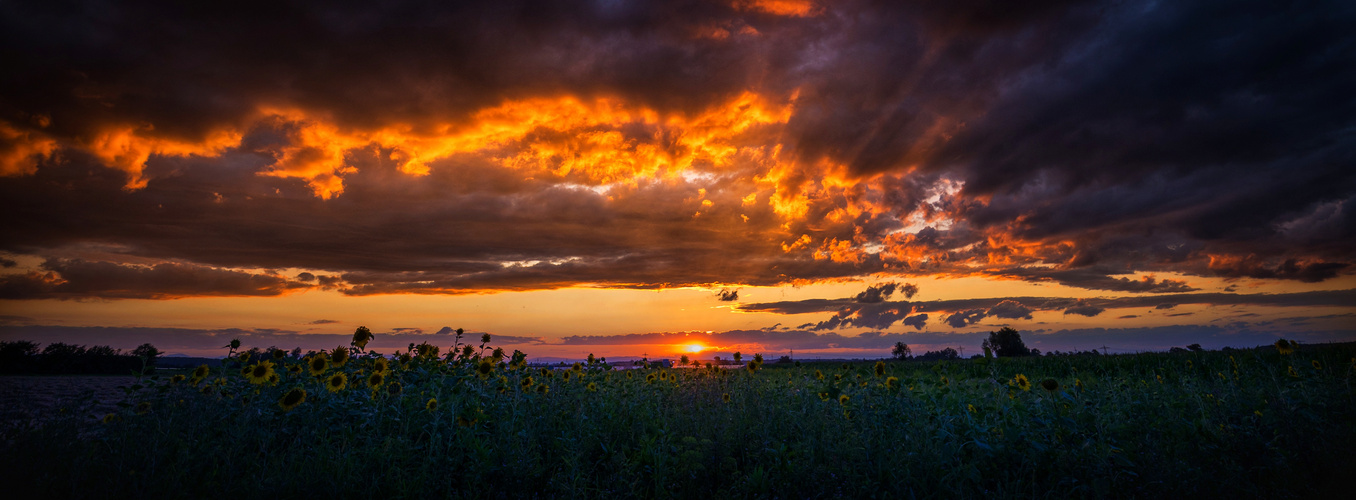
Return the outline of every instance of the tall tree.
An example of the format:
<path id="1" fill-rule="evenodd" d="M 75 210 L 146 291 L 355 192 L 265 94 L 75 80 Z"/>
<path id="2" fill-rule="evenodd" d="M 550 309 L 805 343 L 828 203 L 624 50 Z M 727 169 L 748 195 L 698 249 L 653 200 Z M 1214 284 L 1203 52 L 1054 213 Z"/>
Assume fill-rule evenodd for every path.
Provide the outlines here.
<path id="1" fill-rule="evenodd" d="M 1026 347 L 1023 342 L 1018 331 L 1009 327 L 1004 327 L 995 332 L 991 332 L 988 339 L 984 341 L 983 347 L 992 350 L 995 355 L 1001 357 L 1011 357 L 1028 356 L 1032 354 L 1031 350 Z"/>
<path id="2" fill-rule="evenodd" d="M 910 357 L 911 351 L 908 345 L 898 341 L 894 346 L 891 352 L 893 357 L 899 360 L 904 360 Z"/>

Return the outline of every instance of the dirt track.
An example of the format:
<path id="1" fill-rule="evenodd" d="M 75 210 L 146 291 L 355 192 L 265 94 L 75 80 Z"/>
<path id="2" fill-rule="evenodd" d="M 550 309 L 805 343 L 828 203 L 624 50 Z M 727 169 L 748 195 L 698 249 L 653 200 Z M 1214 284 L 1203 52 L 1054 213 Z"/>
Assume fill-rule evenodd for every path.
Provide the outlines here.
<path id="1" fill-rule="evenodd" d="M 116 410 L 116 404 L 124 399 L 124 393 L 119 387 L 132 385 L 136 379 L 130 376 L 90 376 L 72 375 L 32 376 L 20 375 L 16 376 L 0 376 L 0 425 L 8 425 L 27 421 L 42 420 L 56 414 L 64 407 L 69 411 L 81 405 L 85 394 L 89 395 L 94 403 L 87 413 L 93 418 Z"/>

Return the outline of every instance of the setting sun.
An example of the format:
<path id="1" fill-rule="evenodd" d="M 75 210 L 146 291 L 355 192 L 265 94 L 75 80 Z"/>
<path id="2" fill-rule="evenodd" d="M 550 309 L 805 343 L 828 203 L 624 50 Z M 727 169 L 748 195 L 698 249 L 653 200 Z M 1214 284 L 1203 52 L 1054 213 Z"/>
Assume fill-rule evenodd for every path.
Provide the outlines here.
<path id="1" fill-rule="evenodd" d="M 691 353 L 697 353 L 702 351 L 706 348 L 701 344 L 691 344 L 684 346 L 684 351 Z"/>

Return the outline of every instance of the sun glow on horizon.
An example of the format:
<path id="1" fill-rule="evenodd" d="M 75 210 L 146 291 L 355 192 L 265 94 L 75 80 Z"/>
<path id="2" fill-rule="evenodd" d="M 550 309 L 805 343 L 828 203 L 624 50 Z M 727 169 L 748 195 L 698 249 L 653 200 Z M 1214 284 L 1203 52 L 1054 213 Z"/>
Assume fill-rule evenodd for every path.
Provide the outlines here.
<path id="1" fill-rule="evenodd" d="M 698 353 L 706 349 L 705 345 L 695 343 L 683 346 L 683 350 L 690 353 Z"/>

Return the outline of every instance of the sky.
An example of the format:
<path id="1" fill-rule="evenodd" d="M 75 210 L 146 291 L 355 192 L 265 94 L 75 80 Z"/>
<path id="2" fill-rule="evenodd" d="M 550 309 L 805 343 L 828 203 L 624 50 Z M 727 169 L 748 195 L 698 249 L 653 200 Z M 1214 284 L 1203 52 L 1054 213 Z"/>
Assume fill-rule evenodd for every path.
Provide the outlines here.
<path id="1" fill-rule="evenodd" d="M 346 344 L 358 325 L 372 328 L 378 352 L 422 342 L 451 346 L 457 327 L 535 358 L 725 356 L 735 351 L 772 356 L 878 358 L 902 341 L 918 352 L 952 347 L 974 355 L 987 333 L 1008 325 L 1042 351 L 1136 352 L 1188 345 L 1250 347 L 1285 338 L 1314 343 L 1356 340 L 1356 20 L 1356 3 L 1245 1 L 836 2 L 776 0 L 642 2 L 602 1 L 387 2 L 346 6 L 294 1 L 191 6 L 172 2 L 4 2 L 0 7 L 0 311 L 0 339 L 133 347 L 147 341 L 172 354 L 219 355 L 232 337 L 250 346 L 316 349 Z"/>

